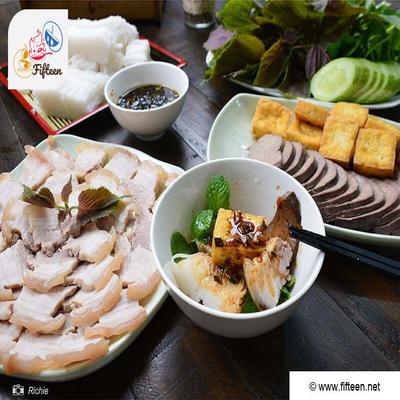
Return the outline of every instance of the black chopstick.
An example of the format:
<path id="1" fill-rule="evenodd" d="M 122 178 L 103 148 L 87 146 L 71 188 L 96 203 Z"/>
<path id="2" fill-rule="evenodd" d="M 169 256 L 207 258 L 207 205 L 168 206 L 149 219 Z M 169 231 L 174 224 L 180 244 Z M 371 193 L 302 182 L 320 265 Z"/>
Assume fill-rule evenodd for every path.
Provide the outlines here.
<path id="1" fill-rule="evenodd" d="M 289 231 L 291 236 L 307 244 L 324 251 L 331 251 L 343 255 L 359 262 L 364 263 L 375 268 L 396 276 L 400 278 L 400 262 L 391 258 L 383 256 L 334 238 L 324 236 L 289 225 Z"/>

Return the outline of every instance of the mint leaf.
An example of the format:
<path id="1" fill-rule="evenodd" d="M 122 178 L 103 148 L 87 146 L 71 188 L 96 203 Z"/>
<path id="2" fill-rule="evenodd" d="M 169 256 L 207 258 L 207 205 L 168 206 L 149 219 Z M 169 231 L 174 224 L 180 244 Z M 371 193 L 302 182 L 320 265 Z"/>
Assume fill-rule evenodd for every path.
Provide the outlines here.
<path id="1" fill-rule="evenodd" d="M 176 254 L 193 254 L 199 251 L 197 248 L 196 243 L 192 242 L 188 243 L 183 235 L 179 232 L 174 232 L 171 236 L 170 242 L 171 252 L 173 256 Z M 180 258 L 174 261 L 179 263 Z"/>
<path id="2" fill-rule="evenodd" d="M 216 216 L 215 212 L 209 209 L 207 210 L 203 210 L 196 214 L 196 215 L 192 221 L 191 227 L 191 231 L 194 238 L 198 240 L 205 239 L 211 237 L 215 222 Z"/>
<path id="3" fill-rule="evenodd" d="M 259 310 L 257 306 L 251 296 L 249 292 L 247 292 L 245 298 L 242 310 L 242 313 L 251 313 L 258 312 Z"/>
<path id="4" fill-rule="evenodd" d="M 209 209 L 214 211 L 217 213 L 220 208 L 224 208 L 228 209 L 230 206 L 230 189 L 229 184 L 223 176 L 214 176 L 209 182 L 206 191 L 206 196 L 208 207 Z"/>

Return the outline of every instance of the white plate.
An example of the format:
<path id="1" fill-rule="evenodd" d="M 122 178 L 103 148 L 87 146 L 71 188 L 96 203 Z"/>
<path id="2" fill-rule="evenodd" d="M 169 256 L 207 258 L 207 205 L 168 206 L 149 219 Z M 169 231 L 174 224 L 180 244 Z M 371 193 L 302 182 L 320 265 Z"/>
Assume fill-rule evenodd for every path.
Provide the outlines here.
<path id="1" fill-rule="evenodd" d="M 16 374 L 11 376 L 13 376 L 40 381 L 52 381 L 56 382 L 72 380 L 92 373 L 108 364 L 124 351 L 136 338 L 151 320 L 166 299 L 168 293 L 164 284 L 161 281 L 157 289 L 142 305 L 146 308 L 147 314 L 147 319 L 136 331 L 119 336 L 112 339 L 108 351 L 106 355 L 96 360 L 76 363 L 61 369 L 45 370 L 37 374 Z M 140 160 L 150 160 L 162 166 L 166 171 L 171 172 L 180 173 L 184 172 L 181 168 L 156 159 L 138 150 L 125 146 L 106 143 L 101 143 L 71 135 L 62 134 L 55 137 L 57 145 L 64 149 L 76 157 L 76 145 L 83 143 L 95 143 L 103 145 L 107 148 L 112 148 L 116 147 L 123 148 L 137 155 Z M 19 178 L 22 169 L 23 161 L 11 172 L 15 179 Z M 37 148 L 43 151 L 47 148 L 47 139 L 38 144 Z M 6 375 L 1 364 L 0 365 L 0 373 Z"/>
<path id="2" fill-rule="evenodd" d="M 227 79 L 236 84 L 247 89 L 252 90 L 258 93 L 265 95 L 282 98 L 286 98 L 284 93 L 278 89 L 274 88 L 268 88 L 256 86 L 248 83 L 243 82 L 234 78 L 228 76 Z M 400 94 L 395 96 L 389 100 L 381 103 L 369 104 L 362 105 L 371 109 L 387 109 L 395 107 L 400 104 Z M 335 103 L 319 101 L 315 99 L 311 98 L 305 98 L 306 100 L 322 106 L 331 106 Z M 212 51 L 208 51 L 206 57 L 206 65 L 209 67 L 213 57 Z"/>
<path id="3" fill-rule="evenodd" d="M 261 97 L 268 98 L 282 104 L 290 109 L 294 109 L 297 100 L 282 99 L 250 94 L 238 94 L 229 101 L 220 112 L 216 118 L 212 126 L 208 142 L 207 159 L 212 160 L 223 158 L 241 157 L 248 158 L 248 148 L 254 141 L 251 131 L 251 121 L 255 111 L 258 101 Z M 371 244 L 379 246 L 400 246 L 400 236 L 394 236 L 377 234 L 348 229 L 334 226 L 329 224 L 325 224 L 327 234 L 340 238 L 367 244 Z M 400 123 L 395 122 L 383 119 L 383 120 L 400 128 Z"/>

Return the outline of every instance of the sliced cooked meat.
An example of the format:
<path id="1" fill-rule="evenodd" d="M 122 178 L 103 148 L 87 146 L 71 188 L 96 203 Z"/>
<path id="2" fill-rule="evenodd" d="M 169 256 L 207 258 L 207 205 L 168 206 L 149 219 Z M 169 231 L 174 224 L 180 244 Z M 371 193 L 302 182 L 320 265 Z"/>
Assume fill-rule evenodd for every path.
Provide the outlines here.
<path id="1" fill-rule="evenodd" d="M 32 235 L 34 248 L 41 248 L 44 253 L 50 256 L 54 253 L 56 249 L 60 247 L 66 240 L 60 227 L 58 216 L 58 210 L 54 209 L 44 208 L 32 205 L 28 205 L 25 210 L 25 215 L 27 219 L 29 227 L 29 231 Z"/>
<path id="2" fill-rule="evenodd" d="M 23 328 L 10 324 L 6 322 L 0 322 L 0 363 L 3 362 L 8 355 L 10 350 L 14 348 L 16 344 L 16 342 L 20 336 Z"/>
<path id="3" fill-rule="evenodd" d="M 286 170 L 293 161 L 293 160 L 295 156 L 295 149 L 292 142 L 290 141 L 285 141 L 284 146 L 282 152 L 282 163 L 281 168 L 285 170 Z"/>
<path id="4" fill-rule="evenodd" d="M 121 190 L 121 182 L 119 178 L 110 171 L 103 169 L 99 169 L 94 171 L 85 176 L 85 180 L 90 188 L 94 188 L 105 187 L 111 191 L 114 195 L 120 196 L 126 193 Z"/>
<path id="5" fill-rule="evenodd" d="M 91 227 L 89 230 L 85 231 L 82 235 L 77 238 L 70 238 L 64 246 L 63 248 L 69 250 L 72 255 L 78 256 L 80 260 L 94 263 L 98 263 L 107 256 L 109 255 L 114 245 L 116 238 L 115 230 L 110 231 L 110 233 L 103 230 L 99 230 L 95 227 Z"/>
<path id="6" fill-rule="evenodd" d="M 8 321 L 12 314 L 13 307 L 14 301 L 12 300 L 8 300 L 10 301 L 0 301 L 0 321 Z"/>
<path id="7" fill-rule="evenodd" d="M 341 203 L 337 203 L 332 201 L 329 205 L 325 205 L 322 209 L 325 221 L 328 222 L 334 220 L 335 216 L 340 213 L 354 209 L 368 204 L 374 202 L 374 192 L 373 188 L 367 179 L 358 174 L 351 172 L 346 172 L 357 181 L 359 189 L 359 195 L 350 201 Z"/>
<path id="8" fill-rule="evenodd" d="M 253 159 L 267 163 L 281 168 L 282 164 L 282 152 L 284 145 L 284 140 L 280 136 L 268 134 L 263 136 L 251 145 L 249 149 L 249 157 Z"/>
<path id="9" fill-rule="evenodd" d="M 298 240 L 291 238 L 289 231 L 289 225 L 292 225 L 296 227 L 301 227 L 301 215 L 300 204 L 294 192 L 290 192 L 282 196 L 277 199 L 277 208 L 273 219 L 270 224 L 268 224 L 266 232 L 266 240 L 272 239 L 274 237 L 278 237 L 289 244 L 292 250 L 293 258 L 291 259 L 296 259 L 298 244 Z"/>
<path id="10" fill-rule="evenodd" d="M 167 179 L 165 181 L 165 187 L 167 187 L 175 180 L 179 177 L 179 174 L 175 173 L 168 173 L 167 175 Z"/>
<path id="11" fill-rule="evenodd" d="M 308 190 L 312 196 L 322 191 L 332 187 L 337 183 L 339 177 L 337 167 L 336 169 L 336 164 L 335 164 L 329 160 L 326 160 L 327 166 L 326 172 L 325 173 L 312 189 Z"/>
<path id="12" fill-rule="evenodd" d="M 299 171 L 303 165 L 305 161 L 306 155 L 306 151 L 302 144 L 301 144 L 297 142 L 292 142 L 294 148 L 295 154 L 292 163 L 287 167 L 286 172 L 291 175 L 293 175 Z"/>
<path id="13" fill-rule="evenodd" d="M 375 226 L 384 225 L 390 223 L 390 222 L 395 220 L 400 217 L 400 204 L 399 204 L 390 211 L 386 213 L 377 219 L 376 222 Z M 389 186 L 394 190 L 398 192 L 400 197 L 400 186 L 398 182 L 399 181 L 386 179 L 381 181 L 383 183 Z"/>
<path id="14" fill-rule="evenodd" d="M 137 301 L 129 299 L 127 295 L 127 289 L 123 290 L 120 298 L 117 304 L 109 311 L 101 316 L 98 323 L 93 326 L 85 328 L 84 333 L 85 337 L 89 338 L 97 336 L 102 336 L 107 338 L 136 330 L 146 319 L 146 311 L 144 307 L 140 306 Z"/>
<path id="15" fill-rule="evenodd" d="M 103 230 L 110 231 L 113 227 L 117 234 L 121 235 L 125 232 L 127 227 L 129 223 L 135 219 L 135 212 L 136 208 L 133 202 L 129 198 L 120 200 L 114 212 L 110 215 L 97 221 L 98 228 Z"/>
<path id="16" fill-rule="evenodd" d="M 23 170 L 20 178 L 20 182 L 33 189 L 36 189 L 43 184 L 50 175 L 51 175 L 53 168 L 46 158 L 43 153 L 31 146 L 25 146 L 25 151 L 27 155 L 23 163 Z"/>
<path id="17" fill-rule="evenodd" d="M 2 217 L 3 212 L 9 202 L 19 199 L 22 196 L 23 188 L 21 184 L 13 181 L 11 178 L 11 174 L 7 173 L 2 173 L 0 176 L 0 222 Z"/>
<path id="18" fill-rule="evenodd" d="M 14 304 L 13 311 L 10 321 L 15 324 L 26 328 L 33 333 L 51 333 L 58 330 L 65 323 L 65 316 L 61 314 L 55 315 L 60 305 L 67 297 L 72 295 L 77 290 L 76 286 L 62 287 L 53 289 L 47 293 L 40 293 L 32 290 L 24 286 L 21 293 L 18 297 Z"/>
<path id="19" fill-rule="evenodd" d="M 382 182 L 377 180 L 371 180 L 382 190 L 384 197 L 384 203 L 378 208 L 369 212 L 364 213 L 357 216 L 346 217 L 340 218 L 335 219 L 335 224 L 339 226 L 355 229 L 369 230 L 373 227 L 377 225 L 377 220 L 382 216 L 386 214 L 392 210 L 399 205 L 400 201 L 399 194 L 396 190 Z"/>
<path id="20" fill-rule="evenodd" d="M 2 253 L 8 246 L 6 239 L 4 237 L 2 232 L 0 230 L 0 253 Z"/>
<path id="21" fill-rule="evenodd" d="M 263 310 L 275 307 L 279 300 L 281 290 L 286 282 L 289 275 L 289 268 L 292 257 L 292 250 L 288 243 L 283 241 L 278 237 L 274 237 L 268 241 L 265 251 L 258 257 L 252 259 L 244 258 L 243 270 L 248 289 L 254 301 L 260 310 Z"/>
<path id="22" fill-rule="evenodd" d="M 102 315 L 111 309 L 119 300 L 122 288 L 122 283 L 114 273 L 105 287 L 97 291 L 92 291 L 88 292 L 80 290 L 70 299 L 64 303 L 64 310 L 68 312 L 71 310 L 70 315 L 71 319 L 75 326 L 82 327 L 94 324 L 100 317 Z"/>
<path id="23" fill-rule="evenodd" d="M 101 168 L 105 162 L 106 156 L 106 151 L 102 146 L 93 144 L 83 144 L 77 147 L 78 155 L 75 161 L 75 171 L 78 177 L 82 178 L 88 173 L 95 169 Z"/>
<path id="24" fill-rule="evenodd" d="M 326 159 L 320 155 L 320 153 L 316 151 L 311 150 L 307 150 L 307 154 L 311 156 L 316 160 L 317 166 L 317 167 L 314 173 L 310 178 L 303 182 L 302 183 L 304 187 L 308 190 L 312 189 L 321 179 L 325 174 L 327 170 L 327 166 Z"/>
<path id="25" fill-rule="evenodd" d="M 100 290 L 106 285 L 113 275 L 113 272 L 119 270 L 122 263 L 122 256 L 118 254 L 114 256 L 109 255 L 97 264 L 87 263 L 81 265 L 70 275 L 65 279 L 68 284 L 75 284 L 82 288 L 85 291 Z"/>
<path id="26" fill-rule="evenodd" d="M 343 194 L 348 188 L 348 175 L 346 171 L 340 166 L 335 164 L 337 170 L 338 178 L 334 185 L 326 189 L 320 191 L 314 194 L 313 195 L 314 201 L 319 202 L 326 201 L 336 196 Z"/>
<path id="27" fill-rule="evenodd" d="M 69 172 L 73 170 L 75 161 L 73 157 L 67 152 L 61 148 L 57 146 L 56 140 L 53 136 L 49 136 L 47 141 L 48 147 L 44 152 L 45 157 L 49 162 L 55 171 L 65 171 Z"/>
<path id="28" fill-rule="evenodd" d="M 68 171 L 58 172 L 50 176 L 45 182 L 42 186 L 47 188 L 51 191 L 54 196 L 57 203 L 61 202 L 61 192 L 64 186 L 68 183 L 71 177 L 72 188 L 76 187 L 78 184 L 77 178 Z"/>
<path id="29" fill-rule="evenodd" d="M 134 176 L 137 172 L 140 164 L 140 161 L 137 156 L 125 149 L 116 148 L 109 151 L 110 159 L 105 166 L 104 169 L 109 170 L 123 182 L 128 180 Z"/>
<path id="30" fill-rule="evenodd" d="M 132 251 L 131 251 L 123 264 L 119 275 L 124 287 L 128 286 L 128 297 L 134 300 L 140 300 L 153 292 L 160 281 L 160 276 L 153 255 L 150 250 L 147 250 L 139 245 Z"/>
<path id="31" fill-rule="evenodd" d="M 135 247 L 139 245 L 146 249 L 150 249 L 150 230 L 152 215 L 147 209 L 143 209 L 145 210 L 140 210 L 136 213 L 136 217 L 134 227 L 134 236 L 132 242 Z"/>
<path id="32" fill-rule="evenodd" d="M 391 221 L 381 225 L 376 226 L 373 228 L 373 232 L 376 233 L 388 235 L 397 234 L 399 233 L 400 225 L 400 215 L 398 218 L 391 220 Z"/>
<path id="33" fill-rule="evenodd" d="M 0 253 L 0 286 L 4 293 L 8 293 L 8 297 L 12 296 L 12 289 L 23 286 L 23 273 L 27 266 L 27 260 L 29 253 L 20 239 L 11 247 L 7 248 L 4 252 Z M 2 296 L 0 294 L 0 301 Z M 7 299 L 11 300 L 13 297 Z"/>
<path id="34" fill-rule="evenodd" d="M 60 335 L 33 335 L 28 332 L 24 332 L 19 339 L 16 345 L 10 351 L 8 356 L 3 360 L 5 371 L 10 374 L 21 373 L 37 373 L 46 368 L 61 368 L 75 362 L 87 360 L 93 360 L 105 355 L 108 349 L 108 341 L 103 338 L 96 338 L 88 339 L 84 337 L 82 333 L 71 333 Z"/>
<path id="35" fill-rule="evenodd" d="M 78 263 L 77 257 L 70 257 L 68 250 L 60 250 L 51 257 L 49 257 L 42 253 L 37 253 L 35 257 L 28 262 L 32 266 L 32 270 L 28 269 L 24 270 L 23 279 L 24 283 L 26 286 L 39 292 L 45 293 L 54 287 L 65 284 L 65 278 L 77 267 Z"/>
<path id="36" fill-rule="evenodd" d="M 310 178 L 316 171 L 317 167 L 317 163 L 314 157 L 306 153 L 306 157 L 304 162 L 300 169 L 294 174 L 293 173 L 293 177 L 301 183 L 304 182 Z"/>

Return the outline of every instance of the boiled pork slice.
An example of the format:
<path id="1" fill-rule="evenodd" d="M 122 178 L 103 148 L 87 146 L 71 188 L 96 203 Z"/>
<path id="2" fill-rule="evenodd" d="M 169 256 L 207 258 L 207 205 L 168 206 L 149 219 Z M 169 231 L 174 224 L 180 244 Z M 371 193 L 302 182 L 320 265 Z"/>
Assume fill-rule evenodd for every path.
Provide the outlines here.
<path id="1" fill-rule="evenodd" d="M 97 227 L 92 227 L 76 238 L 70 238 L 64 246 L 63 249 L 68 249 L 73 256 L 78 256 L 80 260 L 92 263 L 98 263 L 110 254 L 116 239 L 116 235 L 114 229 L 109 232 L 95 228 Z"/>
<path id="2" fill-rule="evenodd" d="M 22 195 L 23 189 L 22 185 L 18 183 L 13 181 L 11 177 L 11 174 L 7 173 L 2 173 L 0 176 L 0 222 L 2 217 L 3 212 L 9 202 L 19 199 Z"/>
<path id="3" fill-rule="evenodd" d="M 32 269 L 25 269 L 23 276 L 23 281 L 26 286 L 39 292 L 45 293 L 54 287 L 65 284 L 65 278 L 77 267 L 78 263 L 77 257 L 70 257 L 68 250 L 60 250 L 51 257 L 47 256 L 41 252 L 37 253 L 35 257 L 28 261 Z"/>
<path id="4" fill-rule="evenodd" d="M 46 180 L 51 174 L 53 170 L 52 166 L 42 152 L 29 145 L 24 147 L 27 156 L 23 162 L 23 169 L 22 173 L 20 177 L 20 182 L 33 189 L 36 189 L 43 184 Z"/>
<path id="5" fill-rule="evenodd" d="M 246 284 L 251 296 L 259 309 L 263 310 L 275 307 L 279 300 L 281 289 L 285 284 L 289 275 L 289 267 L 292 256 L 292 252 L 291 248 L 287 242 L 282 241 L 279 237 L 275 237 L 268 241 L 264 252 L 258 257 L 252 259 L 244 258 L 243 269 Z"/>
<path id="6" fill-rule="evenodd" d="M 9 351 L 15 347 L 17 341 L 21 334 L 23 328 L 10 324 L 6 322 L 0 322 L 0 363 L 4 361 L 9 354 Z"/>
<path id="7" fill-rule="evenodd" d="M 14 301 L 12 300 L 8 300 L 10 301 L 0 301 L 0 321 L 8 321 L 12 314 L 13 307 Z"/>
<path id="8" fill-rule="evenodd" d="M 64 187 L 69 181 L 71 177 L 72 188 L 78 187 L 78 182 L 76 176 L 68 172 L 57 172 L 50 176 L 45 182 L 42 186 L 47 188 L 51 191 L 54 196 L 56 203 L 61 203 L 61 192 Z"/>
<path id="9" fill-rule="evenodd" d="M 27 259 L 30 254 L 20 239 L 11 247 L 7 248 L 4 252 L 0 253 L 0 291 L 0 300 L 13 300 L 12 289 L 20 287 L 23 285 L 23 273 L 27 266 Z"/>
<path id="10" fill-rule="evenodd" d="M 61 148 L 57 146 L 56 138 L 52 136 L 48 136 L 48 148 L 43 152 L 46 158 L 52 166 L 53 170 L 58 171 L 66 171 L 68 172 L 73 170 L 75 161 L 71 154 L 67 152 Z"/>
<path id="11" fill-rule="evenodd" d="M 96 144 L 82 144 L 77 147 L 78 154 L 75 160 L 75 171 L 78 177 L 82 178 L 88 173 L 95 169 L 99 169 L 103 166 L 106 159 L 106 153 L 105 149 L 101 146 Z"/>
<path id="12" fill-rule="evenodd" d="M 160 281 L 160 277 L 154 257 L 150 250 L 148 250 L 139 245 L 125 258 L 119 275 L 124 287 L 128 286 L 128 298 L 135 300 L 140 300 L 153 292 Z"/>
<path id="13" fill-rule="evenodd" d="M 123 182 L 124 182 L 130 179 L 137 173 L 140 163 L 140 161 L 137 156 L 125 149 L 116 148 L 109 151 L 110 160 L 105 165 L 104 169 L 110 171 L 116 176 Z"/>
<path id="14" fill-rule="evenodd" d="M 136 212 L 135 211 L 137 208 L 131 200 L 130 197 L 126 199 L 121 199 L 117 206 L 112 214 L 104 218 L 98 220 L 96 224 L 99 227 L 97 228 L 109 231 L 114 228 L 117 234 L 122 235 L 126 231 L 128 224 L 134 221 Z"/>
<path id="15" fill-rule="evenodd" d="M 80 290 L 70 299 L 64 303 L 64 311 L 69 312 L 70 310 L 70 317 L 75 326 L 80 327 L 84 327 L 93 324 L 99 320 L 100 316 L 110 310 L 119 300 L 122 288 L 122 283 L 114 273 L 105 287 L 97 291 L 96 290 L 87 292 L 87 291 Z"/>
<path id="16" fill-rule="evenodd" d="M 75 293 L 77 286 L 55 288 L 47 293 L 40 293 L 32 290 L 24 286 L 21 293 L 18 297 L 14 304 L 13 313 L 10 319 L 11 323 L 27 328 L 31 333 L 51 333 L 56 331 L 65 323 L 65 316 L 61 314 L 56 315 L 57 310 L 65 299 Z"/>
<path id="17" fill-rule="evenodd" d="M 3 360 L 3 365 L 7 374 L 24 373 L 37 373 L 44 369 L 50 368 L 54 369 L 64 367 L 75 362 L 87 360 L 93 360 L 105 355 L 108 349 L 108 341 L 103 338 L 96 338 L 88 339 L 84 337 L 82 333 L 71 333 L 60 335 L 33 335 L 28 332 L 24 332 L 19 339 L 16 345 L 10 350 L 8 355 Z"/>
<path id="18" fill-rule="evenodd" d="M 118 302 L 111 310 L 101 316 L 98 323 L 90 327 L 86 327 L 84 331 L 85 337 L 89 338 L 97 336 L 102 336 L 107 338 L 136 330 L 146 319 L 147 314 L 145 308 L 139 305 L 137 301 L 130 299 L 127 295 L 127 290 L 124 289 Z"/>
<path id="19" fill-rule="evenodd" d="M 87 263 L 81 265 L 70 275 L 66 279 L 67 284 L 75 284 L 82 288 L 85 291 L 100 290 L 106 285 L 113 275 L 113 272 L 118 271 L 122 263 L 122 257 L 120 253 L 118 253 L 114 256 L 109 255 L 97 264 Z"/>
<path id="20" fill-rule="evenodd" d="M 282 152 L 284 148 L 285 142 L 280 136 L 268 134 L 261 137 L 249 147 L 249 157 L 256 160 L 264 162 L 268 164 L 273 165 L 279 168 L 283 167 L 282 166 Z"/>
<path id="21" fill-rule="evenodd" d="M 140 209 L 135 212 L 135 219 L 133 227 L 134 231 L 134 235 L 132 239 L 132 243 L 135 247 L 139 245 L 146 249 L 150 249 L 150 232 L 151 222 L 153 214 L 146 209 Z"/>
<path id="22" fill-rule="evenodd" d="M 93 188 L 105 187 L 109 190 L 114 194 L 118 196 L 121 196 L 127 193 L 125 192 L 121 186 L 121 182 L 119 178 L 111 172 L 107 170 L 103 169 L 98 169 L 86 175 L 85 180 L 88 185 L 88 187 Z"/>

